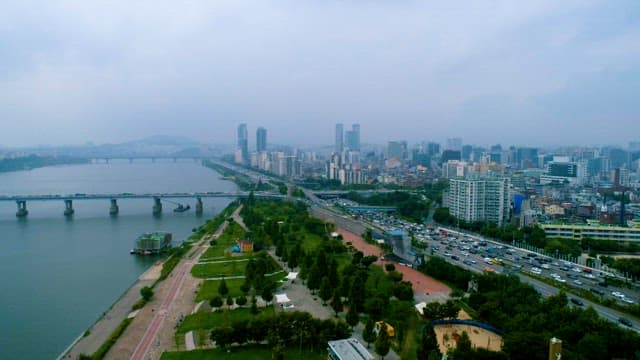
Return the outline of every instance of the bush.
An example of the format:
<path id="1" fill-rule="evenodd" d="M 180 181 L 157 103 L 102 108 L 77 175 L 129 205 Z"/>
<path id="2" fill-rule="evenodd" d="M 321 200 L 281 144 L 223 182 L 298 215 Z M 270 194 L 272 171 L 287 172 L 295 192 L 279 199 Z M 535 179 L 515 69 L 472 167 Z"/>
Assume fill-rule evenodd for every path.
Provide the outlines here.
<path id="1" fill-rule="evenodd" d="M 154 293 L 151 287 L 145 286 L 140 291 L 140 293 L 144 301 L 147 302 L 153 297 Z"/>

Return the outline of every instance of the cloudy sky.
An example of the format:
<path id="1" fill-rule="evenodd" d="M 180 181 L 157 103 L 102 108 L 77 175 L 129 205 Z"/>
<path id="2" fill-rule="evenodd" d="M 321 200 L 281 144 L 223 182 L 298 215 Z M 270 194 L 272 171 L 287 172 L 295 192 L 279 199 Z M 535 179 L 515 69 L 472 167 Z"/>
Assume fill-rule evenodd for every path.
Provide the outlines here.
<path id="1" fill-rule="evenodd" d="M 246 121 L 253 139 L 257 126 L 269 128 L 269 142 L 301 144 L 331 144 L 335 122 L 361 123 L 362 141 L 372 143 L 403 139 L 412 142 L 461 136 L 465 143 L 482 144 L 525 145 L 626 143 L 640 138 L 640 2 L 636 0 L 444 1 L 305 1 L 301 0 L 259 1 L 28 1 L 4 2 L 0 17 L 0 145 L 105 143 L 131 140 L 154 134 L 174 134 L 210 142 L 233 143 L 237 124 Z"/>

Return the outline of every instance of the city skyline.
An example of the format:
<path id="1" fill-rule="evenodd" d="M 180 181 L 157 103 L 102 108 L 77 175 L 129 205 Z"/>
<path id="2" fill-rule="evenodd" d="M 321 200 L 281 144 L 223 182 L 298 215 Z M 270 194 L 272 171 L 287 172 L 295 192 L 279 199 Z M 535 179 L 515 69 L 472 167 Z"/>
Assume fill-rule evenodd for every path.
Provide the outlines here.
<path id="1" fill-rule="evenodd" d="M 323 145 L 332 143 L 335 123 L 362 125 L 362 143 L 380 143 L 400 139 L 413 143 L 429 139 L 442 143 L 448 138 L 459 137 L 478 144 L 508 143 L 529 146 L 608 144 L 624 144 L 637 139 L 640 129 L 635 101 L 640 89 L 640 4 L 632 1 L 611 2 L 596 0 L 559 2 L 543 1 L 533 4 L 495 3 L 437 4 L 417 3 L 319 3 L 238 1 L 231 4 L 196 2 L 189 5 L 158 2 L 92 4 L 72 1 L 61 4 L 33 1 L 7 4 L 0 19 L 0 40 L 4 45 L 0 62 L 0 99 L 3 133 L 0 143 L 9 147 L 42 144 L 117 143 L 142 138 L 151 133 L 187 136 L 206 143 L 225 143 L 238 123 L 259 123 L 270 131 L 270 143 Z"/>

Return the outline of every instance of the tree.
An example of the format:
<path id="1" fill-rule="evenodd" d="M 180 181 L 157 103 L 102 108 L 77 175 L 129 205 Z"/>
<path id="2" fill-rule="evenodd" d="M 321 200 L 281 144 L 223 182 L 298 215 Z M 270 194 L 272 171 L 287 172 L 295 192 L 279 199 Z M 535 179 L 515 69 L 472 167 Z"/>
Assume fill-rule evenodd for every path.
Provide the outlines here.
<path id="1" fill-rule="evenodd" d="M 249 292 L 251 288 L 251 285 L 247 282 L 245 281 L 240 287 L 240 289 L 243 293 L 246 296 Z"/>
<path id="2" fill-rule="evenodd" d="M 424 326 L 422 332 L 421 337 L 421 341 L 418 346 L 417 353 L 417 360 L 429 360 L 432 353 L 437 352 L 437 355 L 440 355 L 438 346 L 437 342 L 437 338 L 434 330 L 431 321 L 427 321 Z M 437 357 L 438 359 L 441 357 Z"/>
<path id="3" fill-rule="evenodd" d="M 390 341 L 389 336 L 387 330 L 387 325 L 383 322 L 381 325 L 377 338 L 375 342 L 375 352 L 380 355 L 382 359 L 389 353 L 390 347 Z"/>
<path id="4" fill-rule="evenodd" d="M 325 275 L 322 279 L 320 286 L 319 293 L 319 297 L 323 300 L 323 304 L 326 304 L 326 301 L 330 299 L 332 295 L 332 288 L 328 277 Z"/>
<path id="5" fill-rule="evenodd" d="M 230 308 L 234 303 L 233 298 L 229 295 L 228 297 L 227 295 L 226 301 L 226 305 Z"/>
<path id="6" fill-rule="evenodd" d="M 474 359 L 474 353 L 471 346 L 472 346 L 470 339 L 466 331 L 463 331 L 459 338 L 457 342 L 456 347 L 452 352 L 452 357 L 457 360 L 459 359 L 463 360 L 468 359 Z"/>
<path id="7" fill-rule="evenodd" d="M 342 312 L 344 304 L 343 303 L 340 295 L 335 293 L 331 301 L 331 306 L 334 311 L 336 316 L 338 316 L 338 313 Z"/>
<path id="8" fill-rule="evenodd" d="M 229 290 L 226 283 L 225 279 L 223 278 L 220 283 L 218 287 L 218 293 L 219 293 L 221 297 L 224 297 L 228 294 Z"/>
<path id="9" fill-rule="evenodd" d="M 251 301 L 251 305 L 250 312 L 255 315 L 256 314 L 258 314 L 257 301 L 258 300 L 254 297 L 256 296 L 252 296 Z"/>
<path id="10" fill-rule="evenodd" d="M 377 256 L 373 255 L 370 255 L 363 257 L 361 261 L 361 264 L 366 267 L 370 266 L 372 264 L 378 260 Z"/>
<path id="11" fill-rule="evenodd" d="M 441 314 L 442 318 L 457 318 L 457 316 L 460 310 L 460 306 L 455 302 L 451 300 L 446 301 L 441 307 Z"/>
<path id="12" fill-rule="evenodd" d="M 222 326 L 213 329 L 210 336 L 211 340 L 215 342 L 220 348 L 225 349 L 232 341 L 233 328 L 226 326 Z"/>
<path id="13" fill-rule="evenodd" d="M 370 343 L 374 342 L 376 339 L 376 335 L 374 329 L 375 323 L 374 325 L 374 321 L 370 316 L 365 324 L 365 326 L 362 335 L 364 341 L 367 342 L 367 347 L 369 348 L 370 347 Z"/>
<path id="14" fill-rule="evenodd" d="M 237 298 L 236 299 L 236 304 L 239 306 L 243 306 L 247 304 L 247 298 L 245 296 L 241 296 Z"/>
<path id="15" fill-rule="evenodd" d="M 264 286 L 263 290 L 262 291 L 261 296 L 265 302 L 269 303 L 272 301 L 274 294 L 273 295 L 273 290 L 271 286 Z"/>
<path id="16" fill-rule="evenodd" d="M 356 326 L 359 322 L 359 315 L 357 311 L 356 312 L 355 304 L 351 303 L 350 302 L 349 309 L 346 315 L 346 319 L 345 319 L 347 323 L 352 328 Z"/>
<path id="17" fill-rule="evenodd" d="M 221 297 L 219 296 L 217 296 L 210 300 L 210 306 L 217 309 L 218 308 L 219 308 L 223 305 L 223 301 Z"/>
<path id="18" fill-rule="evenodd" d="M 149 301 L 153 296 L 154 294 L 153 290 L 149 287 L 148 286 L 144 286 L 144 287 L 140 289 L 140 293 L 142 297 L 145 302 Z"/>

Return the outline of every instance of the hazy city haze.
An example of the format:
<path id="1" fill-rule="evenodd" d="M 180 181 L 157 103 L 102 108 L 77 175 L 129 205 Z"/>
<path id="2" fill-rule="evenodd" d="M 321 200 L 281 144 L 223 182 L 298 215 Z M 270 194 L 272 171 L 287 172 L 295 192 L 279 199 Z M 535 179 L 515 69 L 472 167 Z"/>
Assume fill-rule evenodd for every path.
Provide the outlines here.
<path id="1" fill-rule="evenodd" d="M 233 143 L 238 123 L 247 123 L 251 140 L 260 125 L 269 130 L 269 143 L 333 144 L 335 123 L 360 123 L 363 143 L 403 139 L 410 141 L 462 137 L 466 143 L 547 144 L 625 143 L 640 137 L 640 121 L 637 104 L 640 92 L 640 2 L 634 1 L 577 1 L 498 2 L 348 1 L 148 1 L 128 2 L 44 1 L 6 2 L 0 14 L 0 144 L 13 145 L 121 142 L 155 134 L 173 134 L 210 142 Z"/>

